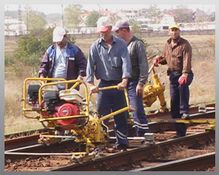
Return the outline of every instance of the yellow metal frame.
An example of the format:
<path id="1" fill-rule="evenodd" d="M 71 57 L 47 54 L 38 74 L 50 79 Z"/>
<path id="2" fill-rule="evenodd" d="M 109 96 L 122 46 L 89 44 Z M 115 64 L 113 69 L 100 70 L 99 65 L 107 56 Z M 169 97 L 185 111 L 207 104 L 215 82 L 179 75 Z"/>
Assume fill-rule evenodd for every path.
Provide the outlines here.
<path id="1" fill-rule="evenodd" d="M 145 107 L 150 107 L 157 99 L 158 97 L 160 104 L 160 112 L 164 112 L 168 110 L 166 106 L 166 101 L 164 96 L 165 86 L 162 84 L 161 83 L 157 74 L 154 68 L 154 63 L 150 68 L 148 72 L 148 74 L 153 73 L 151 76 L 151 78 L 153 82 L 153 84 L 148 82 L 144 88 L 143 100 Z"/>
<path id="2" fill-rule="evenodd" d="M 131 110 L 130 109 L 130 104 L 129 102 L 127 89 L 124 89 L 125 98 L 126 100 L 127 106 L 111 113 L 107 115 L 103 116 L 100 118 L 100 122 L 101 122 L 110 118 L 114 116 L 123 112 Z M 109 87 L 105 87 L 99 88 L 99 91 L 109 90 L 114 89 L 118 89 L 118 86 L 107 86 Z"/>
<path id="3" fill-rule="evenodd" d="M 59 120 L 64 120 L 80 118 L 87 118 L 88 120 L 89 114 L 89 102 L 88 89 L 86 83 L 81 80 L 75 79 L 77 80 L 66 80 L 62 78 L 27 78 L 26 80 L 25 78 L 23 89 L 23 115 L 27 118 L 37 119 L 43 124 L 44 128 L 45 126 L 44 122 L 48 122 L 51 124 L 47 124 L 51 127 L 55 126 L 54 125 L 54 123 L 50 123 Z M 85 98 L 86 102 L 83 104 L 87 107 L 85 107 L 85 111 L 80 114 L 81 115 L 67 116 L 54 117 L 42 115 L 42 112 L 46 112 L 40 107 L 43 101 L 42 102 L 42 98 L 43 90 L 48 87 L 59 85 L 60 84 L 65 84 L 66 89 L 69 84 L 73 84 L 73 85 L 69 90 L 76 88 L 78 85 L 83 84 L 85 88 Z M 38 81 L 41 85 L 38 92 L 38 97 L 39 109 L 27 108 L 27 86 L 29 81 L 29 83 L 32 81 Z M 32 112 L 38 112 L 38 114 L 36 117 L 32 117 L 31 118 L 30 113 L 34 113 Z M 46 83 L 48 82 L 46 81 L 54 81 L 52 82 Z"/>
<path id="4" fill-rule="evenodd" d="M 85 82 L 81 80 L 72 80 L 44 78 L 28 78 L 24 80 L 23 95 L 23 112 L 25 117 L 30 118 L 38 119 L 43 125 L 45 127 L 52 129 L 54 129 L 55 124 L 54 121 L 60 120 L 64 120 L 80 118 L 87 118 L 87 119 L 83 127 L 75 127 L 70 131 L 75 135 L 80 136 L 76 140 L 76 142 L 85 142 L 87 146 L 86 152 L 89 152 L 89 147 L 94 147 L 93 143 L 96 142 L 102 143 L 105 142 L 104 134 L 106 135 L 102 127 L 102 122 L 116 115 L 126 111 L 129 111 L 130 109 L 127 90 L 125 88 L 124 91 L 127 106 L 111 113 L 100 118 L 97 115 L 93 116 L 90 114 L 89 103 L 90 105 L 91 94 L 89 95 L 87 86 Z M 46 110 L 42 109 L 41 105 L 43 101 L 42 98 L 44 90 L 49 87 L 57 85 L 60 84 L 66 84 L 66 88 L 70 83 L 74 85 L 68 89 L 70 90 L 75 88 L 79 85 L 83 84 L 85 89 L 85 103 L 83 103 L 85 106 L 85 110 L 81 111 L 80 115 L 54 117 L 42 115 Z M 27 86 L 29 81 L 39 81 L 40 87 L 38 93 L 38 97 L 39 109 L 27 108 Z M 101 91 L 113 89 L 118 89 L 118 86 L 109 86 L 100 88 L 98 89 Z M 57 136 L 50 134 L 46 135 L 42 135 L 42 138 L 48 139 L 51 138 L 55 139 Z M 39 116 L 35 117 L 31 117 L 27 115 L 31 112 L 37 112 Z M 57 82 L 47 82 L 48 81 L 59 81 Z M 47 121 L 47 126 L 43 123 Z"/>

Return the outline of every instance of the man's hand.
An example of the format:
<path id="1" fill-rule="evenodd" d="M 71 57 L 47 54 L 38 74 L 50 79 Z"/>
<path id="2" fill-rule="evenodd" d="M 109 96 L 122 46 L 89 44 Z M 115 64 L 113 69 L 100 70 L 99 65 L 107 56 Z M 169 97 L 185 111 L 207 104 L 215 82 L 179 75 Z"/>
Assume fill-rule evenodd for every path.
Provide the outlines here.
<path id="1" fill-rule="evenodd" d="M 42 75 L 44 74 L 40 74 L 39 78 L 46 78 Z"/>
<path id="2" fill-rule="evenodd" d="M 90 90 L 91 95 L 93 93 L 98 93 L 99 92 L 99 88 L 96 86 L 95 85 L 91 85 Z"/>
<path id="3" fill-rule="evenodd" d="M 154 59 L 154 60 L 153 62 L 154 66 L 158 67 L 160 63 L 161 56 L 157 55 Z"/>
<path id="4" fill-rule="evenodd" d="M 180 85 L 183 85 L 187 83 L 188 75 L 187 74 L 183 74 L 179 77 L 178 82 Z"/>
<path id="5" fill-rule="evenodd" d="M 122 90 L 126 88 L 128 83 L 128 79 L 126 78 L 125 78 L 121 81 L 123 82 L 121 82 L 117 85 L 119 90 Z"/>
<path id="6" fill-rule="evenodd" d="M 144 86 L 145 85 L 139 84 L 138 84 L 136 88 L 136 95 L 142 97 L 143 96 Z"/>
<path id="7" fill-rule="evenodd" d="M 83 78 L 80 74 L 77 78 L 77 80 L 83 80 Z"/>

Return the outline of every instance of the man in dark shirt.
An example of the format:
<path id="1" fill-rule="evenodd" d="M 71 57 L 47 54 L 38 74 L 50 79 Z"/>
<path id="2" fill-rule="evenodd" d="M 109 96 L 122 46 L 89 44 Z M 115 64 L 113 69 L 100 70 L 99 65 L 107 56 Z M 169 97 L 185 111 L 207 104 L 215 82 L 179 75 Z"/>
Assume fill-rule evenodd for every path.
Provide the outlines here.
<path id="1" fill-rule="evenodd" d="M 162 55 L 156 57 L 154 62 L 155 66 L 159 64 L 167 64 L 168 66 L 167 74 L 168 74 L 170 82 L 170 92 L 171 100 L 170 104 L 171 108 L 171 116 L 174 118 L 188 118 L 189 116 L 188 112 L 189 108 L 189 95 L 190 97 L 189 86 L 193 79 L 193 75 L 191 63 L 192 55 L 192 50 L 191 46 L 188 41 L 180 36 L 180 30 L 179 25 L 175 24 L 171 26 L 169 31 L 170 37 L 165 45 L 164 50 Z M 186 125 L 180 123 L 176 125 L 177 137 L 185 136 L 186 132 Z"/>
<path id="2" fill-rule="evenodd" d="M 144 86 L 147 81 L 148 75 L 148 64 L 146 55 L 145 46 L 142 40 L 139 39 L 133 35 L 130 29 L 129 24 L 127 21 L 122 20 L 117 22 L 113 29 L 119 37 L 120 37 L 126 41 L 131 61 L 132 67 L 132 73 L 128 83 L 128 94 L 130 102 L 131 108 L 133 109 L 133 113 L 134 125 L 136 129 L 136 135 L 139 136 L 144 136 L 145 133 L 148 132 L 148 122 L 145 113 L 143 103 L 143 96 Z"/>

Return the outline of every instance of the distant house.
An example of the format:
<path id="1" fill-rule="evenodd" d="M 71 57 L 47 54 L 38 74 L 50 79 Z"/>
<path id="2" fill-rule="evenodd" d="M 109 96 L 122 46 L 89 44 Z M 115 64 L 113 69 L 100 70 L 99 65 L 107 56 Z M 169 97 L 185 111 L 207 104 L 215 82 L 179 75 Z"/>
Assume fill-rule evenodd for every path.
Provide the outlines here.
<path id="1" fill-rule="evenodd" d="M 27 27 L 24 22 L 14 18 L 8 18 L 6 17 L 4 21 L 4 35 L 6 36 L 10 36 L 23 35 L 27 33 Z"/>
<path id="2" fill-rule="evenodd" d="M 169 27 L 170 25 L 175 23 L 175 20 L 173 16 L 168 14 L 164 14 L 160 21 L 160 30 L 165 30 L 169 29 Z"/>

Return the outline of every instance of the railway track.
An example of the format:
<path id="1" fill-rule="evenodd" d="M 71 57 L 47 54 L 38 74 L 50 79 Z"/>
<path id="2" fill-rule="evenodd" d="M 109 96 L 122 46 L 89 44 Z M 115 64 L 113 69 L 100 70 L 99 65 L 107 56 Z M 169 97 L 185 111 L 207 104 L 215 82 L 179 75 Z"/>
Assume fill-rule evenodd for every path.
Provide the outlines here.
<path id="1" fill-rule="evenodd" d="M 144 162 L 150 162 L 150 164 L 154 163 L 158 164 L 168 160 L 167 156 L 168 156 L 172 151 L 174 155 L 178 149 L 185 150 L 185 148 L 190 148 L 197 149 L 205 145 L 214 144 L 214 132 L 202 133 L 180 138 L 165 141 L 152 145 L 146 145 L 139 148 L 135 148 L 128 151 L 115 154 L 108 156 L 103 157 L 98 159 L 86 162 L 82 164 L 74 164 L 59 168 L 55 169 L 51 169 L 51 171 L 112 171 L 131 170 L 132 168 L 136 169 L 136 167 L 143 166 Z"/>
<path id="2" fill-rule="evenodd" d="M 210 131 L 197 134 L 190 135 L 185 137 L 175 139 L 171 139 L 153 144 L 145 144 L 141 145 L 139 144 L 132 147 L 132 142 L 128 151 L 116 153 L 110 153 L 103 151 L 100 156 L 88 161 L 84 160 L 79 163 L 76 162 L 72 163 L 71 158 L 71 150 L 74 146 L 72 142 L 67 142 L 61 145 L 53 145 L 53 148 L 46 147 L 42 145 L 37 145 L 11 150 L 5 153 L 5 157 L 6 163 L 5 168 L 9 170 L 11 168 L 15 168 L 15 170 L 20 171 L 24 170 L 31 171 L 98 171 L 111 171 L 139 169 L 139 167 L 145 166 L 147 167 L 152 164 L 161 164 L 164 162 L 168 162 L 173 161 L 173 158 L 169 159 L 168 156 L 173 155 L 180 154 L 179 152 L 184 155 L 185 150 L 190 149 L 193 153 L 196 152 L 200 154 L 206 153 L 206 151 L 214 152 L 215 135 L 214 131 Z M 65 165 L 51 163 L 57 161 L 64 161 Z M 214 162 L 211 166 L 215 166 Z M 64 151 L 61 154 L 60 150 Z"/>
<path id="3" fill-rule="evenodd" d="M 214 111 L 215 109 L 215 104 L 213 103 L 209 104 L 207 104 L 203 107 L 202 107 L 195 105 L 189 108 L 189 113 L 197 115 L 203 114 Z M 5 138 L 5 140 L 21 137 L 28 136 L 36 134 L 36 135 L 40 133 L 45 132 L 45 129 L 40 129 L 38 130 L 33 130 L 21 132 L 12 134 L 8 134 L 4 136 Z M 168 112 L 164 112 L 160 113 L 156 110 L 154 111 L 149 111 L 147 115 L 148 119 L 150 120 L 157 119 L 170 119 L 170 113 Z M 204 118 L 207 118 L 205 115 Z M 212 118 L 212 116 L 209 117 Z M 214 119 L 214 116 L 213 117 Z"/>
<path id="4" fill-rule="evenodd" d="M 132 171 L 132 172 L 147 171 L 191 171 L 193 170 L 198 171 L 202 171 L 210 169 L 208 168 L 213 168 L 215 165 L 215 152 L 210 152 L 212 153 L 207 153 L 203 155 L 200 155 L 187 158 L 183 159 L 170 161 L 165 163 L 160 163 L 162 164 L 146 167 L 133 170 Z"/>
<path id="5" fill-rule="evenodd" d="M 138 171 L 150 171 L 148 168 L 152 168 L 152 171 L 159 171 L 155 167 L 163 166 L 164 169 L 171 170 L 171 163 L 173 164 L 182 161 L 184 163 L 178 163 L 186 167 L 186 163 L 188 157 L 183 160 L 176 158 L 170 159 L 164 156 L 165 153 L 171 152 L 171 148 L 179 148 L 184 146 L 184 150 L 191 150 L 194 152 L 199 149 L 199 154 L 206 154 L 208 160 L 209 164 L 203 163 L 203 167 L 198 167 L 202 169 L 210 168 L 215 165 L 213 158 L 215 138 L 215 134 L 213 130 L 205 132 L 207 124 L 199 124 L 199 125 L 189 122 L 187 123 L 189 127 L 187 131 L 188 136 L 180 138 L 172 139 L 175 134 L 175 121 L 169 119 L 169 113 L 163 113 L 156 117 L 154 113 L 149 117 L 151 121 L 149 125 L 150 129 L 154 134 L 155 141 L 153 144 L 147 143 L 143 143 L 144 138 L 136 138 L 129 141 L 130 145 L 128 151 L 120 153 L 115 153 L 107 152 L 104 147 L 99 147 L 101 151 L 96 155 L 86 160 L 72 159 L 72 152 L 83 150 L 85 145 L 81 144 L 79 145 L 74 142 L 75 141 L 69 140 L 49 146 L 42 145 L 37 143 L 40 132 L 45 132 L 45 130 L 37 131 L 36 132 L 32 131 L 33 135 L 25 133 L 23 133 L 24 137 L 19 137 L 23 134 L 19 134 L 12 136 L 6 136 L 5 145 L 5 170 L 8 171 L 96 171 L 117 170 Z M 195 113 L 191 115 L 191 120 L 195 119 L 204 120 L 210 120 L 215 118 L 214 104 L 209 105 L 207 110 L 198 113 L 200 107 L 195 107 L 192 109 Z M 110 137 L 108 147 L 112 146 L 115 141 L 114 137 Z M 192 165 L 189 170 L 195 170 L 197 169 L 195 165 Z M 198 160 L 206 161 L 207 158 L 202 157 Z M 130 133 L 134 132 L 133 128 L 130 127 Z M 210 151 L 210 153 L 203 150 L 203 147 Z M 194 158 L 199 158 L 197 153 Z M 160 157 L 165 157 L 161 160 Z"/>

